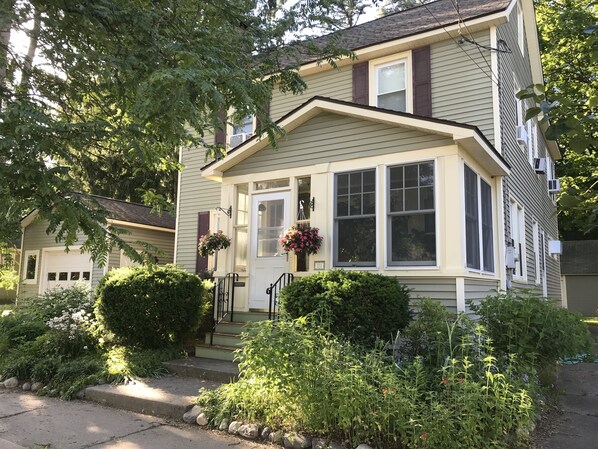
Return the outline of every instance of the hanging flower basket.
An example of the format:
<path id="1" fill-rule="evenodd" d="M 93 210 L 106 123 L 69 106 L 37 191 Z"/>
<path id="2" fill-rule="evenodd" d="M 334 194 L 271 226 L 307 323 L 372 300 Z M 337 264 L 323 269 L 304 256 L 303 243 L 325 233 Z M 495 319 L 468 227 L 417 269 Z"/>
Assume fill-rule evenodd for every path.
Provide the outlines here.
<path id="1" fill-rule="evenodd" d="M 229 247 L 231 243 L 231 239 L 223 233 L 224 232 L 220 230 L 215 233 L 210 233 L 200 236 L 198 245 L 198 249 L 199 255 L 203 257 L 214 254 L 221 249 L 225 249 Z"/>
<path id="2" fill-rule="evenodd" d="M 312 227 L 306 223 L 299 223 L 292 226 L 280 237 L 279 242 L 283 249 L 287 252 L 293 252 L 297 254 L 316 254 L 322 243 L 323 238 L 319 234 L 319 228 Z"/>

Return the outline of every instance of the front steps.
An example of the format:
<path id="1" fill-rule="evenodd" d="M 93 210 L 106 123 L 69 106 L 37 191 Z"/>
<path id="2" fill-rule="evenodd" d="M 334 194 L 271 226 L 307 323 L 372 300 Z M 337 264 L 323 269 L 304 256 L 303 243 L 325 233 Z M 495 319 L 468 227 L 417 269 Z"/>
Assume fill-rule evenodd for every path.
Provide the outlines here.
<path id="1" fill-rule="evenodd" d="M 233 315 L 234 322 L 227 321 L 227 318 L 217 325 L 214 334 L 206 334 L 205 340 L 205 344 L 196 346 L 195 352 L 195 356 L 207 359 L 226 361 L 233 361 L 234 357 L 234 351 L 240 348 L 242 344 L 241 342 L 240 335 L 246 323 L 267 320 L 268 316 L 268 312 L 259 312 L 255 311 L 245 312 L 241 312 L 235 311 Z"/>

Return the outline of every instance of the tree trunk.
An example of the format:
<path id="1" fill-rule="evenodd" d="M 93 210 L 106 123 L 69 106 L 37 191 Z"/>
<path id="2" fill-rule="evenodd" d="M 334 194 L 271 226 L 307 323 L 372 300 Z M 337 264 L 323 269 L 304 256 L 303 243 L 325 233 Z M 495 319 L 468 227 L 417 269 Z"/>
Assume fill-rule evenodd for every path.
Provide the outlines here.
<path id="1" fill-rule="evenodd" d="M 23 88 L 27 88 L 30 78 L 33 65 L 33 59 L 38 46 L 38 42 L 40 29 L 41 15 L 37 7 L 34 12 L 32 29 L 28 32 L 30 40 L 27 53 L 23 62 L 21 80 L 20 86 Z"/>
<path id="2" fill-rule="evenodd" d="M 7 69 L 8 63 L 8 48 L 10 41 L 11 28 L 13 23 L 15 0 L 0 0 L 0 111 L 2 108 L 2 97 L 1 92 L 3 91 L 6 84 Z"/>

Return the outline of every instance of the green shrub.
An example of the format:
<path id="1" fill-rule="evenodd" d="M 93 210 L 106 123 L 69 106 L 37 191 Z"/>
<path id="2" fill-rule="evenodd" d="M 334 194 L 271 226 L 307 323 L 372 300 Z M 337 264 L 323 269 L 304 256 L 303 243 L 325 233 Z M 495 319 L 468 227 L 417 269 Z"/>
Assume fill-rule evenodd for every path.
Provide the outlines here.
<path id="1" fill-rule="evenodd" d="M 376 447 L 395 448 L 399 447 L 469 448 L 505 448 L 529 431 L 533 415 L 530 398 L 513 376 L 509 364 L 503 372 L 487 346 L 483 357 L 456 357 L 441 370 L 427 370 L 419 358 L 398 370 L 386 352 L 378 348 L 366 351 L 357 346 L 345 342 L 303 318 L 294 321 L 262 322 L 251 325 L 243 337 L 244 345 L 240 356 L 239 381 L 221 387 L 213 392 L 203 391 L 198 399 L 213 426 L 217 426 L 223 418 L 257 421 L 275 428 L 307 432 L 340 441 L 347 441 L 351 448 L 363 443 Z M 479 328 L 478 340 L 487 340 Z M 470 350 L 455 347 L 455 354 Z"/>
<path id="2" fill-rule="evenodd" d="M 332 333 L 367 347 L 373 347 L 378 338 L 387 341 L 393 338 L 397 331 L 407 325 L 411 316 L 409 308 L 409 290 L 398 282 L 396 278 L 358 271 L 332 270 L 300 278 L 283 289 L 280 294 L 280 303 L 283 313 L 291 318 L 297 318 L 311 314 L 321 317 Z"/>
<path id="3" fill-rule="evenodd" d="M 471 309 L 480 317 L 480 321 L 486 327 L 496 349 L 507 354 L 516 354 L 520 359 L 536 365 L 539 369 L 546 364 L 553 364 L 560 358 L 589 352 L 591 348 L 591 337 L 588 329 L 579 315 L 562 308 L 554 301 L 535 296 L 532 291 L 516 290 L 517 291 L 501 292 L 494 296 L 489 296 L 479 305 L 471 304 Z"/>
<path id="4" fill-rule="evenodd" d="M 123 344 L 145 348 L 161 348 L 173 343 L 180 343 L 198 327 L 206 296 L 206 292 L 201 280 L 196 276 L 171 265 L 162 267 L 153 266 L 127 267 L 110 271 L 100 282 L 96 291 L 96 315 L 106 329 L 114 334 L 117 341 Z"/>

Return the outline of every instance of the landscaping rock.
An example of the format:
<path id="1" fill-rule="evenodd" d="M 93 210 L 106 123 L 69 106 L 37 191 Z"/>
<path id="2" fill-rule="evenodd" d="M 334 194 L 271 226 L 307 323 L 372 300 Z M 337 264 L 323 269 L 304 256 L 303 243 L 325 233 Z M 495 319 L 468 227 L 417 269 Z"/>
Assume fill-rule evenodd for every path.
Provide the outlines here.
<path id="1" fill-rule="evenodd" d="M 84 400 L 85 398 L 86 392 L 85 394 L 85 389 L 81 389 L 81 390 L 77 392 L 76 397 L 76 398 L 80 400 Z"/>
<path id="2" fill-rule="evenodd" d="M 268 438 L 269 441 L 275 444 L 281 444 L 283 441 L 284 436 L 284 432 L 280 430 L 276 430 L 278 431 L 271 432 Z"/>
<path id="3" fill-rule="evenodd" d="M 239 427 L 238 434 L 243 437 L 252 440 L 257 438 L 259 434 L 259 425 L 254 423 L 250 424 L 245 424 Z"/>
<path id="4" fill-rule="evenodd" d="M 34 382 L 31 387 L 31 391 L 34 392 L 36 392 L 42 389 L 45 386 L 40 382 Z"/>
<path id="5" fill-rule="evenodd" d="M 312 443 L 310 439 L 300 434 L 294 433 L 288 433 L 284 435 L 283 442 L 285 449 L 307 449 L 312 447 Z"/>
<path id="6" fill-rule="evenodd" d="M 260 436 L 262 440 L 268 440 L 271 433 L 271 431 L 270 427 L 264 427 L 264 429 L 262 431 Z"/>
<path id="7" fill-rule="evenodd" d="M 336 442 L 331 442 L 328 447 L 330 449 L 346 449 L 340 443 Z"/>
<path id="8" fill-rule="evenodd" d="M 196 419 L 196 423 L 201 426 L 206 426 L 208 423 L 208 419 L 206 415 L 203 412 L 199 414 Z"/>
<path id="9" fill-rule="evenodd" d="M 234 421 L 232 422 L 231 422 L 228 428 L 228 433 L 233 434 L 238 434 L 239 430 L 243 423 L 239 421 Z"/>
<path id="10" fill-rule="evenodd" d="M 328 449 L 328 446 L 327 441 L 321 438 L 315 438 L 313 439 L 312 440 L 312 448 L 315 449 Z"/>
<path id="11" fill-rule="evenodd" d="M 360 444 L 356 449 L 373 449 L 368 445 L 364 444 Z"/>
<path id="12" fill-rule="evenodd" d="M 183 421 L 187 423 L 192 424 L 196 422 L 197 418 L 203 411 L 203 407 L 196 405 L 195 405 L 183 415 Z"/>
<path id="13" fill-rule="evenodd" d="M 223 418 L 220 424 L 219 429 L 221 431 L 227 431 L 227 430 L 229 426 L 229 421 L 227 418 Z"/>
<path id="14" fill-rule="evenodd" d="M 4 381 L 4 384 L 5 388 L 10 389 L 12 389 L 18 387 L 19 383 L 18 378 L 16 377 L 12 377 Z"/>
<path id="15" fill-rule="evenodd" d="M 31 383 L 27 382 L 25 382 L 22 386 L 22 390 L 25 391 L 30 391 L 31 389 Z"/>

